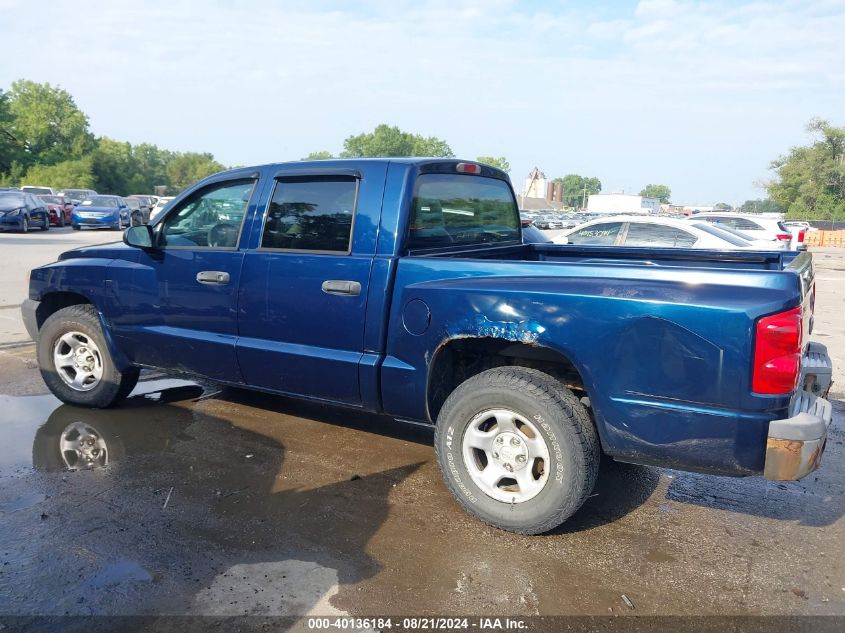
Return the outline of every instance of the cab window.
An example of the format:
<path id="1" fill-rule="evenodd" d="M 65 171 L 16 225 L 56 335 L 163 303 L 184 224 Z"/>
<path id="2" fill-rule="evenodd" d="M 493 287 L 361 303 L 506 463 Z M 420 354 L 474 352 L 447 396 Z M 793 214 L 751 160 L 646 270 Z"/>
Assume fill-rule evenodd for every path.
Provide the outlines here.
<path id="1" fill-rule="evenodd" d="M 350 176 L 310 176 L 306 177 L 288 177 L 277 181 L 269 206 L 262 234 L 261 248 L 347 254 L 350 250 L 353 220 L 357 198 L 358 179 Z"/>
<path id="2" fill-rule="evenodd" d="M 253 189 L 256 181 L 250 179 L 216 184 L 197 192 L 171 211 L 164 221 L 160 230 L 160 246 L 167 248 L 235 248 Z"/>

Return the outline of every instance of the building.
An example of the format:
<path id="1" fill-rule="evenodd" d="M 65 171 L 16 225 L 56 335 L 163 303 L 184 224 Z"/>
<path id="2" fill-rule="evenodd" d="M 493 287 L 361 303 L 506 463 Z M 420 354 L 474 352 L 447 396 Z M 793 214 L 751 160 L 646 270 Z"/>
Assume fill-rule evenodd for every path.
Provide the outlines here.
<path id="1" fill-rule="evenodd" d="M 589 194 L 587 211 L 591 213 L 623 214 L 650 213 L 658 213 L 660 209 L 660 199 L 629 194 L 617 193 Z"/>
<path id="2" fill-rule="evenodd" d="M 563 208 L 562 196 L 563 192 L 561 183 L 548 181 L 544 173 L 536 166 L 525 179 L 521 193 L 518 197 L 520 208 L 526 210 L 555 210 Z"/>

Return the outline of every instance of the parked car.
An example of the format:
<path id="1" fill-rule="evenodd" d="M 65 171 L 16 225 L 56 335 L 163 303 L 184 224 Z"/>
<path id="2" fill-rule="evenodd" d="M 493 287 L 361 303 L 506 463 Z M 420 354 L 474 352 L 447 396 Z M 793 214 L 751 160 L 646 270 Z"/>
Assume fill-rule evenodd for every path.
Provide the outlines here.
<path id="1" fill-rule="evenodd" d="M 533 243 L 538 244 L 548 244 L 553 243 L 551 239 L 539 229 L 530 222 L 531 221 L 522 220 L 522 237 L 523 243 L 529 244 Z"/>
<path id="2" fill-rule="evenodd" d="M 727 233 L 721 234 L 714 231 L 705 231 L 691 223 L 682 220 L 668 219 L 645 215 L 633 215 L 629 216 L 613 216 L 595 219 L 567 231 L 553 239 L 554 243 L 569 244 L 663 248 L 732 249 L 747 249 L 754 248 L 751 244 Z"/>
<path id="3" fill-rule="evenodd" d="M 789 245 L 787 242 L 783 241 L 774 242 L 769 240 L 757 239 L 746 233 L 728 227 L 722 224 L 715 224 L 704 222 L 693 222 L 693 225 L 702 230 L 727 240 L 734 239 L 739 239 L 742 246 L 746 246 L 760 250 L 789 250 Z"/>
<path id="4" fill-rule="evenodd" d="M 167 207 L 168 203 L 174 199 L 174 197 L 163 196 L 159 198 L 153 208 L 150 215 L 149 222 L 154 222 L 166 207 Z"/>
<path id="5" fill-rule="evenodd" d="M 154 196 L 139 194 L 135 194 L 124 197 L 128 200 L 133 199 L 138 200 L 145 219 L 144 223 L 148 222 L 151 214 L 156 202 L 156 198 Z"/>
<path id="6" fill-rule="evenodd" d="M 136 197 L 125 197 L 124 200 L 129 209 L 131 226 L 134 226 L 148 223 L 150 212 L 149 208 L 143 205 L 140 199 Z"/>
<path id="7" fill-rule="evenodd" d="M 111 195 L 98 195 L 84 200 L 74 209 L 72 216 L 72 228 L 77 231 L 83 227 L 94 228 L 107 228 L 120 230 L 131 225 L 130 208 L 122 197 Z"/>
<path id="8" fill-rule="evenodd" d="M 755 238 L 769 241 L 786 243 L 788 247 L 792 245 L 793 237 L 791 232 L 777 216 L 767 216 L 760 214 L 742 214 L 727 212 L 706 212 L 690 215 L 686 220 L 692 222 L 707 222 L 722 225 L 732 229 L 739 230 Z"/>
<path id="9" fill-rule="evenodd" d="M 74 206 L 70 199 L 62 196 L 54 195 L 41 195 L 36 196 L 46 204 L 48 211 L 51 225 L 56 226 L 63 227 L 71 222 L 72 214 Z"/>
<path id="10" fill-rule="evenodd" d="M 591 494 L 602 458 L 732 475 L 762 475 L 771 480 L 798 480 L 819 467 L 833 410 L 825 395 L 830 388 L 831 362 L 823 345 L 811 343 L 815 290 L 812 254 L 789 251 L 707 251 L 678 248 L 611 248 L 587 245 L 524 244 L 515 196 L 506 173 L 489 166 L 449 159 L 396 158 L 282 163 L 232 170 L 210 176 L 180 194 L 156 224 L 130 227 L 119 242 L 63 252 L 59 261 L 33 270 L 21 309 L 25 327 L 35 340 L 40 373 L 53 394 L 66 403 L 88 407 L 116 406 L 131 392 L 143 366 L 196 374 L 216 382 L 341 405 L 434 427 L 434 448 L 446 485 L 466 511 L 499 528 L 530 534 L 545 532 L 567 520 Z M 765 503 L 778 503 L 778 488 L 768 488 Z"/>
<path id="11" fill-rule="evenodd" d="M 98 195 L 96 191 L 89 189 L 65 189 L 58 192 L 57 195 L 63 196 L 71 199 L 74 205 L 78 205 L 84 200 Z"/>
<path id="12" fill-rule="evenodd" d="M 22 191 L 0 191 L 0 231 L 19 231 L 27 234 L 30 228 L 38 227 L 45 232 L 50 229 L 49 214 L 45 203 L 33 195 Z"/>
<path id="13" fill-rule="evenodd" d="M 53 195 L 54 193 L 53 189 L 49 187 L 42 186 L 26 185 L 22 185 L 20 189 L 25 192 L 36 195 L 46 194 L 47 195 Z"/>

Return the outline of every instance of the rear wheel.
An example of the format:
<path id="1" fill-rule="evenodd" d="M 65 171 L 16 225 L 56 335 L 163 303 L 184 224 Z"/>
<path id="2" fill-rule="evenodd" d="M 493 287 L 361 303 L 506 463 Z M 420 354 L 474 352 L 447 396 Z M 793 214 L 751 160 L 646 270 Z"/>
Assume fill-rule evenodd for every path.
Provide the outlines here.
<path id="1" fill-rule="evenodd" d="M 539 534 L 555 528 L 567 519 L 580 507 L 592 490 L 597 476 L 600 453 L 596 430 L 581 402 L 556 379 L 537 370 L 511 366 L 487 370 L 465 381 L 447 399 L 438 417 L 435 434 L 435 447 L 439 464 L 447 486 L 464 508 L 488 524 L 505 530 L 526 534 Z"/>
<path id="2" fill-rule="evenodd" d="M 120 371 L 115 365 L 106 344 L 94 306 L 85 304 L 71 306 L 58 311 L 49 317 L 40 330 L 37 345 L 37 355 L 40 372 L 50 391 L 62 401 L 70 404 L 100 408 L 112 406 L 120 402 L 131 392 L 138 380 L 139 371 L 135 367 Z"/>
<path id="3" fill-rule="evenodd" d="M 43 218 L 43 224 L 41 228 L 42 231 L 47 231 L 51 228 L 50 227 L 49 217 L 45 215 Z"/>

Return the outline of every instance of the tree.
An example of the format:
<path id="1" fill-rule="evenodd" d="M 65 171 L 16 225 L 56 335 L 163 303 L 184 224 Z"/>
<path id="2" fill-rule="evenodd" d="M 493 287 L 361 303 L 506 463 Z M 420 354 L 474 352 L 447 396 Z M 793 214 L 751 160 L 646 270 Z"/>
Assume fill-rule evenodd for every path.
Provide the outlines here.
<path id="1" fill-rule="evenodd" d="M 71 95 L 66 91 L 60 88 L 25 80 L 18 80 L 12 84 L 8 97 L 8 120 L 3 124 L 3 135 L 13 143 L 16 150 L 14 158 L 26 168 L 37 163 L 53 164 L 67 160 L 80 158 L 92 149 L 93 137 L 89 131 L 88 117 L 77 107 Z"/>
<path id="2" fill-rule="evenodd" d="M 454 157 L 452 151 L 446 142 L 435 137 L 427 137 L 402 131 L 398 127 L 381 124 L 375 128 L 373 132 L 350 136 L 344 140 L 344 150 L 340 156 L 344 158 L 377 157 L 422 156 L 441 157 Z"/>
<path id="3" fill-rule="evenodd" d="M 828 121 L 816 118 L 809 122 L 806 129 L 814 140 L 811 145 L 791 148 L 788 154 L 773 161 L 770 166 L 778 177 L 768 187 L 769 197 L 784 209 L 790 218 L 845 220 L 845 128 L 832 126 Z"/>
<path id="4" fill-rule="evenodd" d="M 63 188 L 67 187 L 78 188 L 95 188 L 95 180 L 92 170 L 92 160 L 89 156 L 81 159 L 65 161 L 52 165 L 35 165 L 29 168 L 23 180 L 28 183 L 33 183 L 54 188 Z"/>
<path id="5" fill-rule="evenodd" d="M 744 213 L 783 213 L 783 208 L 776 202 L 768 198 L 764 199 L 746 200 L 738 209 L 739 212 Z"/>
<path id="6" fill-rule="evenodd" d="M 508 160 L 503 156 L 499 157 L 487 156 L 480 156 L 476 158 L 478 162 L 490 165 L 498 168 L 507 173 L 511 172 L 510 171 L 510 166 Z"/>
<path id="7" fill-rule="evenodd" d="M 561 183 L 563 192 L 562 195 L 562 200 L 566 206 L 573 207 L 580 207 L 585 206 L 587 197 L 592 194 L 596 194 L 600 193 L 602 187 L 601 182 L 597 177 L 585 177 L 574 174 L 570 174 L 560 178 L 555 178 L 553 182 Z"/>
<path id="8" fill-rule="evenodd" d="M 720 202 L 714 205 L 714 209 L 719 210 L 731 211 L 733 207 L 730 204 L 722 202 Z"/>
<path id="9" fill-rule="evenodd" d="M 96 140 L 96 147 L 91 156 L 92 160 L 92 172 L 95 180 L 94 187 L 99 193 L 122 195 L 129 195 L 129 182 L 133 167 L 132 154 L 132 147 L 130 143 L 118 141 L 105 137 Z"/>
<path id="10" fill-rule="evenodd" d="M 215 160 L 211 153 L 201 153 L 187 152 L 176 154 L 168 163 L 166 169 L 169 193 L 176 194 L 195 182 L 224 169 L 224 166 Z"/>
<path id="11" fill-rule="evenodd" d="M 640 191 L 640 196 L 652 198 L 658 198 L 662 204 L 667 204 L 670 202 L 671 190 L 667 185 L 650 184 Z"/>
<path id="12" fill-rule="evenodd" d="M 333 159 L 334 157 L 330 152 L 325 150 L 318 151 L 312 152 L 301 160 L 322 160 Z"/>

